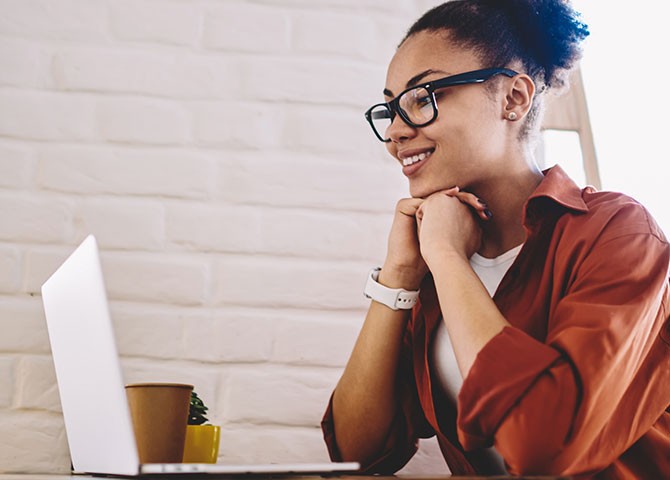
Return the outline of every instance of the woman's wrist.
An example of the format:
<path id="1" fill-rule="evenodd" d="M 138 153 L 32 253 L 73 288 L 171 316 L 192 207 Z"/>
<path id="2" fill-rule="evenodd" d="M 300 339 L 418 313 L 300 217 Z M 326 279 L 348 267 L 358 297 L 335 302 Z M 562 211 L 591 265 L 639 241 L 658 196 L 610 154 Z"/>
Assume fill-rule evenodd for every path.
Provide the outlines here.
<path id="1" fill-rule="evenodd" d="M 471 268 L 469 260 L 466 256 L 455 251 L 445 251 L 432 257 L 429 264 L 429 268 L 432 273 L 434 278 L 439 278 L 444 274 L 448 275 L 451 272 L 458 268 L 462 265 L 466 265 Z"/>
<path id="2" fill-rule="evenodd" d="M 421 282 L 426 273 L 425 269 L 418 270 L 418 269 L 410 267 L 401 267 L 390 265 L 386 263 L 382 266 L 378 279 L 378 283 L 392 289 L 401 288 L 410 291 L 414 291 L 419 290 Z"/>

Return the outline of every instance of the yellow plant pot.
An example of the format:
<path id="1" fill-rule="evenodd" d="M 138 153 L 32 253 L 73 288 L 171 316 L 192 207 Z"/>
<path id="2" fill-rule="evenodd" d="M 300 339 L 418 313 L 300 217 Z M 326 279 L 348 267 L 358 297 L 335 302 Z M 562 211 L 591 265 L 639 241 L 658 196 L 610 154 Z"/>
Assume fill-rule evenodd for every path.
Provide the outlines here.
<path id="1" fill-rule="evenodd" d="M 183 463 L 216 463 L 218 455 L 220 439 L 220 426 L 216 425 L 188 425 L 187 427 L 183 458 Z"/>

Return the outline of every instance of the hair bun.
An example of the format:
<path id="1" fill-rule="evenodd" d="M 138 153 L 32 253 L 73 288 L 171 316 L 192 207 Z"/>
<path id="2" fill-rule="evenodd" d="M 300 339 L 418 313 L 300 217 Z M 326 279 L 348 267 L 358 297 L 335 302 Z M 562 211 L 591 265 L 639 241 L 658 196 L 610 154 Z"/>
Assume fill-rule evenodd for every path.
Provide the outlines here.
<path id="1" fill-rule="evenodd" d="M 588 28 L 581 20 L 580 14 L 573 9 L 568 0 L 450 0 L 431 9 L 412 25 L 404 39 L 420 31 L 448 31 L 452 41 L 463 47 L 470 48 L 478 55 L 484 66 L 507 66 L 515 62 L 521 62 L 523 70 L 538 84 L 544 83 L 548 87 L 561 87 L 564 83 L 565 74 L 581 56 L 580 42 L 589 34 Z"/>
<path id="2" fill-rule="evenodd" d="M 581 16 L 564 0 L 495 0 L 485 2 L 505 10 L 510 22 L 517 32 L 519 44 L 543 71 L 544 82 L 549 86 L 556 86 L 560 81 L 560 71 L 570 69 L 574 63 L 581 55 L 580 42 L 590 34 L 587 25 L 581 21 Z"/>

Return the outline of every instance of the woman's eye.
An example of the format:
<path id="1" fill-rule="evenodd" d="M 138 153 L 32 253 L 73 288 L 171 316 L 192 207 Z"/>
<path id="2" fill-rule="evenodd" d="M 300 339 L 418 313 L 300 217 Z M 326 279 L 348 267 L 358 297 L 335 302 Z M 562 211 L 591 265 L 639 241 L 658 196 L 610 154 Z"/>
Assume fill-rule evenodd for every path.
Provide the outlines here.
<path id="1" fill-rule="evenodd" d="M 416 98 L 416 102 L 419 107 L 421 107 L 431 103 L 431 100 L 429 95 L 424 95 L 426 96 L 418 97 Z"/>

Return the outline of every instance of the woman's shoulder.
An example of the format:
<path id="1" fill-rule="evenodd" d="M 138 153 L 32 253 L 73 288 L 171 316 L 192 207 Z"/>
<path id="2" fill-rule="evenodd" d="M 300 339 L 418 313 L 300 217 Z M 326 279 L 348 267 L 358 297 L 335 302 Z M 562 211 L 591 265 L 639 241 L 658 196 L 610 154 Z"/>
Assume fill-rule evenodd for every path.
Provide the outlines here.
<path id="1" fill-rule="evenodd" d="M 664 233 L 649 211 L 637 200 L 623 193 L 611 191 L 598 191 L 592 187 L 587 187 L 582 190 L 582 198 L 587 207 L 586 211 L 565 218 L 566 222 L 566 227 L 571 226 L 584 232 L 592 234 L 596 233 L 606 240 L 628 235 L 650 235 L 667 245 L 668 241 Z"/>

